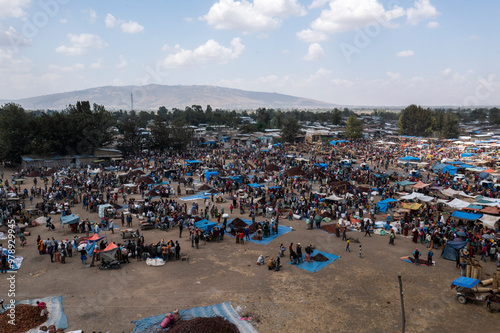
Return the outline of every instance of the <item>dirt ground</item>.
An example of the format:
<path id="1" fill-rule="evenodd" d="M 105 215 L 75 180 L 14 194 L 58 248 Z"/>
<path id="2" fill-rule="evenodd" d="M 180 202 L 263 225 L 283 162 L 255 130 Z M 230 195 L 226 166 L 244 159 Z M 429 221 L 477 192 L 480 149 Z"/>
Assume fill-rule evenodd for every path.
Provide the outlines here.
<path id="1" fill-rule="evenodd" d="M 351 253 L 345 251 L 345 243 L 335 236 L 320 230 L 306 230 L 304 221 L 281 220 L 281 224 L 293 227 L 293 231 L 279 237 L 266 246 L 247 242 L 243 245 L 235 243 L 235 239 L 227 236 L 222 243 L 200 243 L 200 250 L 192 248 L 185 229 L 181 240 L 177 228 L 169 231 L 151 230 L 142 231 L 147 244 L 163 239 L 180 240 L 181 250 L 189 255 L 189 262 L 170 262 L 160 267 L 152 267 L 134 260 L 115 271 L 100 271 L 97 267 L 85 267 L 77 256 L 67 259 L 65 264 L 51 263 L 49 255 L 39 255 L 35 243 L 38 234 L 45 238 L 54 236 L 58 240 L 73 238 L 73 234 L 56 222 L 56 230 L 48 232 L 43 225 L 31 229 L 27 247 L 17 247 L 17 253 L 25 258 L 17 277 L 17 300 L 59 295 L 64 295 L 63 305 L 71 330 L 82 329 L 86 332 L 132 332 L 134 325 L 131 321 L 180 309 L 230 302 L 244 314 L 253 317 L 252 324 L 258 332 L 398 332 L 402 330 L 401 304 L 399 291 L 398 274 L 402 275 L 406 321 L 406 332 L 465 332 L 469 331 L 498 332 L 499 313 L 487 311 L 485 304 L 459 304 L 449 284 L 460 274 L 454 262 L 439 258 L 440 251 L 435 251 L 436 267 L 417 266 L 401 261 L 400 257 L 412 254 L 416 246 L 409 238 L 397 237 L 394 246 L 388 245 L 388 236 L 363 237 L 363 233 L 349 232 L 349 237 L 358 238 L 363 249 L 363 258 L 359 258 L 359 244 L 351 242 Z M 258 255 L 275 256 L 282 242 L 287 248 L 290 242 L 315 245 L 316 249 L 342 257 L 315 274 L 288 264 L 285 256 L 281 272 L 268 271 L 266 267 L 256 265 Z M 84 218 L 97 219 L 97 213 L 90 214 L 77 205 L 72 211 Z M 109 241 L 121 242 L 119 232 L 102 231 Z M 496 270 L 495 263 L 486 262 L 483 266 L 485 278 Z M 7 282 L 3 277 L 0 281 L 0 298 L 6 298 Z M 421 244 L 417 245 L 426 259 L 427 250 Z M 242 217 L 238 209 L 229 218 Z M 32 187 L 30 178 L 21 188 Z M 224 209 L 229 213 L 229 202 Z M 55 222 L 60 216 L 53 216 Z"/>

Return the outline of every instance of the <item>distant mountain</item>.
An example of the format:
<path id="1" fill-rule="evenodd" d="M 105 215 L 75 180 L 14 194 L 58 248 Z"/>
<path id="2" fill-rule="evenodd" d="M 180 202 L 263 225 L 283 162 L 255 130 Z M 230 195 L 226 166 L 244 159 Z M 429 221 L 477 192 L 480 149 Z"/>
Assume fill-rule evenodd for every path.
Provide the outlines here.
<path id="1" fill-rule="evenodd" d="M 256 109 L 262 107 L 288 109 L 296 108 L 301 109 L 318 109 L 336 107 L 333 104 L 305 98 L 275 93 L 257 92 L 213 86 L 196 85 L 190 86 L 174 85 L 176 86 L 154 85 L 142 86 L 108 86 L 27 98 L 16 100 L 2 100 L 0 103 L 13 102 L 20 104 L 26 109 L 46 109 L 59 110 L 64 109 L 70 104 L 74 104 L 78 101 L 87 101 L 103 105 L 109 110 L 131 110 L 131 93 L 133 97 L 133 110 L 157 110 L 161 105 L 169 109 L 176 108 L 184 110 L 186 106 L 199 105 L 204 109 L 208 104 L 214 109 Z"/>

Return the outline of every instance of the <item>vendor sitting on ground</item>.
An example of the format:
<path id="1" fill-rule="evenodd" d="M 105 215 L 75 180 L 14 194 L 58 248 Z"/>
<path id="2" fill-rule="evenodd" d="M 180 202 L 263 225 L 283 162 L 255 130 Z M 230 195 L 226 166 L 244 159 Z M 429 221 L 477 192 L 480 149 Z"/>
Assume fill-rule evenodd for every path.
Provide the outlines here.
<path id="1" fill-rule="evenodd" d="M 270 258 L 267 264 L 268 268 L 268 270 L 272 270 L 275 269 L 275 264 L 276 266 L 274 259 L 272 258 Z"/>
<path id="2" fill-rule="evenodd" d="M 263 255 L 260 255 L 257 261 L 257 265 L 263 265 L 264 263 L 264 259 Z"/>
<path id="3" fill-rule="evenodd" d="M 162 328 L 166 328 L 181 320 L 182 319 L 180 316 L 179 311 L 180 310 L 176 309 L 171 313 L 167 313 L 164 318 L 160 325 Z"/>

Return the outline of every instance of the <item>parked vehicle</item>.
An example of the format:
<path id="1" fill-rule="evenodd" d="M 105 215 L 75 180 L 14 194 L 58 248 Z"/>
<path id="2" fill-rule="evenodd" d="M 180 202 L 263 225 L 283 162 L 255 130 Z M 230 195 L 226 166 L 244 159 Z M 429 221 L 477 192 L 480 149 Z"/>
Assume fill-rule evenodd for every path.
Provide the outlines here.
<path id="1" fill-rule="evenodd" d="M 475 287 L 479 284 L 480 280 L 466 277 L 460 277 L 452 282 L 451 289 L 456 288 L 456 296 L 459 303 L 464 304 L 477 301 L 484 302 L 492 301 L 490 302 L 493 303 L 500 304 L 500 295 L 496 294 L 486 293 L 482 293 L 474 291 L 474 287 Z"/>

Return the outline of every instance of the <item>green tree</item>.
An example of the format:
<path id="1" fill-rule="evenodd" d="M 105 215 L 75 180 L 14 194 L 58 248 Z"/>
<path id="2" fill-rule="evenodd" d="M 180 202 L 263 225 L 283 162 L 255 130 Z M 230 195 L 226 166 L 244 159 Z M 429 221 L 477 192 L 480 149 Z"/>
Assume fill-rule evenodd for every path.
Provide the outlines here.
<path id="1" fill-rule="evenodd" d="M 355 115 L 351 115 L 347 120 L 345 132 L 345 137 L 354 139 L 357 138 L 362 138 L 363 136 L 363 121 L 360 119 Z"/>
<path id="2" fill-rule="evenodd" d="M 454 113 L 450 112 L 447 112 L 444 116 L 443 121 L 443 125 L 441 131 L 441 135 L 442 137 L 447 139 L 458 138 L 458 137 L 460 133 L 459 122 L 457 117 Z"/>
<path id="3" fill-rule="evenodd" d="M 500 109 L 496 107 L 489 109 L 489 121 L 491 125 L 495 125 L 500 124 Z"/>
<path id="4" fill-rule="evenodd" d="M 7 103 L 0 108 L 0 157 L 4 160 L 16 163 L 20 163 L 22 154 L 24 154 L 28 145 L 33 140 L 32 119 L 20 105 L 12 103 Z"/>
<path id="5" fill-rule="evenodd" d="M 281 129 L 281 136 L 282 142 L 289 142 L 293 143 L 294 142 L 296 137 L 299 133 L 301 129 L 301 127 L 296 118 L 288 117 L 283 121 L 283 125 Z"/>
<path id="6" fill-rule="evenodd" d="M 153 123 L 151 127 L 151 137 L 150 148 L 163 150 L 169 148 L 171 143 L 170 136 L 171 135 L 167 120 L 164 116 L 157 115 L 155 118 Z"/>
<path id="7" fill-rule="evenodd" d="M 332 113 L 331 116 L 331 123 L 335 125 L 340 125 L 342 121 L 342 111 L 338 110 L 340 109 L 335 108 Z"/>
<path id="8" fill-rule="evenodd" d="M 433 124 L 435 120 L 433 111 L 429 109 L 424 109 L 421 107 L 413 104 L 401 111 L 398 123 L 399 130 L 400 134 L 404 135 L 427 136 L 432 135 Z"/>
<path id="9" fill-rule="evenodd" d="M 170 127 L 170 147 L 176 150 L 181 150 L 186 148 L 192 141 L 194 135 L 193 130 L 186 125 L 183 121 L 177 120 L 172 123 Z"/>
<path id="10" fill-rule="evenodd" d="M 138 118 L 130 116 L 127 116 L 124 120 L 118 127 L 122 137 L 119 141 L 119 148 L 124 151 L 129 152 L 138 152 L 141 148 L 141 136 L 139 132 L 139 125 Z"/>

